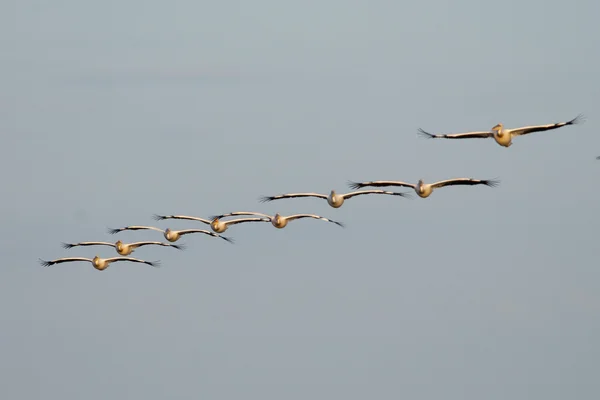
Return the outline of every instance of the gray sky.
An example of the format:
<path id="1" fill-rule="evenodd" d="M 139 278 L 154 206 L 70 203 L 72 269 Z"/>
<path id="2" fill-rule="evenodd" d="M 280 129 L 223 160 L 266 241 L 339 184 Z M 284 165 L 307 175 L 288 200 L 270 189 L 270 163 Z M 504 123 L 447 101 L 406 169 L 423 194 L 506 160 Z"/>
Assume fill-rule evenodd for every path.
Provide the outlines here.
<path id="1" fill-rule="evenodd" d="M 600 394 L 600 295 L 596 243 L 597 176 L 600 172 L 600 138 L 595 131 L 595 109 L 600 102 L 598 2 L 507 1 L 495 4 L 476 1 L 386 2 L 306 1 L 302 2 L 108 1 L 9 1 L 0 3 L 0 166 L 3 188 L 0 285 L 0 397 L 10 399 L 204 398 L 209 399 L 405 398 L 416 399 L 597 399 Z M 126 232 L 110 237 L 105 228 L 141 224 L 178 228 L 206 227 L 189 221 L 152 221 L 152 213 L 206 216 L 236 210 L 318 214 L 347 223 L 346 230 L 318 220 L 297 220 L 281 231 L 267 224 L 237 225 L 226 232 L 237 244 L 202 236 L 185 236 L 186 252 L 165 248 L 140 248 L 133 256 L 164 263 L 160 270 L 137 264 L 115 264 L 101 274 L 88 264 L 64 264 L 42 269 L 37 258 L 116 256 L 110 247 L 61 249 L 60 241 L 163 239 L 158 232 Z M 256 198 L 293 191 L 347 191 L 346 180 L 439 180 L 463 176 L 501 179 L 501 187 L 454 187 L 439 189 L 429 199 L 361 196 L 334 210 L 320 199 L 289 199 L 262 205 Z M 586 124 L 517 138 L 508 150 L 489 140 L 423 140 L 416 133 L 418 127 L 437 133 L 488 129 L 500 121 L 509 127 L 565 121 L 581 113 L 587 116 Z"/>

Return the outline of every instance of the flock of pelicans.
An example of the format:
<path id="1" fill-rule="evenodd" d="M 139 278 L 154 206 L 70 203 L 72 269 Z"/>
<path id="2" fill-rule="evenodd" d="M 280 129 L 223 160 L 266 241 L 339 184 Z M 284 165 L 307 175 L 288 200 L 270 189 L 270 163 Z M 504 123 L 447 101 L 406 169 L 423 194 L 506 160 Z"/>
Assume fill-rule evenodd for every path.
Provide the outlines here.
<path id="1" fill-rule="evenodd" d="M 72 243 L 62 243 L 65 249 L 82 246 L 112 246 L 120 256 L 109 258 L 100 258 L 97 254 L 94 258 L 74 257 L 61 258 L 50 261 L 40 260 L 43 267 L 68 262 L 89 262 L 97 270 L 105 270 L 111 263 L 123 261 L 142 263 L 156 267 L 160 265 L 160 261 L 147 261 L 129 256 L 139 247 L 152 245 L 169 247 L 180 250 L 186 249 L 183 244 L 174 244 L 184 235 L 199 233 L 221 239 L 233 244 L 232 238 L 220 235 L 232 225 L 250 222 L 270 222 L 275 228 L 282 229 L 290 222 L 298 219 L 309 218 L 332 223 L 342 227 L 343 223 L 313 214 L 299 214 L 283 216 L 278 213 L 271 216 L 264 213 L 240 211 L 211 216 L 207 219 L 198 217 L 179 215 L 154 215 L 154 220 L 178 219 L 195 221 L 208 225 L 211 230 L 203 229 L 189 229 L 181 230 L 163 229 L 151 226 L 128 226 L 109 230 L 110 235 L 124 231 L 149 230 L 160 232 L 169 243 L 157 241 L 146 241 L 127 243 L 118 240 L 114 243 L 99 241 Z M 583 122 L 581 114 L 570 121 L 550 124 L 507 129 L 500 123 L 488 131 L 482 131 L 452 134 L 431 134 L 419 128 L 419 134 L 429 138 L 463 139 L 470 138 L 493 138 L 500 146 L 509 147 L 515 137 L 535 132 L 550 130 Z M 415 184 L 397 181 L 348 182 L 351 189 L 360 189 L 364 187 L 388 187 L 399 186 L 412 188 L 420 198 L 428 198 L 434 190 L 445 186 L 460 185 L 485 185 L 493 188 L 499 184 L 499 180 L 482 180 L 470 178 L 455 178 L 432 183 L 426 183 L 420 180 Z M 291 193 L 272 196 L 261 197 L 260 202 L 266 202 L 288 198 L 312 197 L 324 199 L 333 208 L 340 208 L 346 200 L 359 195 L 376 194 L 410 197 L 408 193 L 371 189 L 340 194 L 332 190 L 328 195 L 316 193 Z M 246 217 L 223 221 L 224 217 L 244 216 Z"/>

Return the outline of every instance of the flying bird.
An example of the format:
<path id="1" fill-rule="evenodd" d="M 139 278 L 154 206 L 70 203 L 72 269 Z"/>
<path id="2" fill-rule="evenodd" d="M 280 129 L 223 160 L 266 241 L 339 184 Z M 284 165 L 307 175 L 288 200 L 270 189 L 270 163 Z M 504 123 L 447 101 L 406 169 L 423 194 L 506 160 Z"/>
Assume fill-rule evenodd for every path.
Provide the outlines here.
<path id="1" fill-rule="evenodd" d="M 421 136 L 428 138 L 464 139 L 473 138 L 493 138 L 500 145 L 504 147 L 510 147 L 512 143 L 512 139 L 518 136 L 524 135 L 535 132 L 556 129 L 565 126 L 578 124 L 584 122 L 584 116 L 581 114 L 569 121 L 542 125 L 529 126 L 510 129 L 505 129 L 503 124 L 499 123 L 493 127 L 490 131 L 482 131 L 451 134 L 430 134 L 419 127 L 418 132 Z"/>
<path id="2" fill-rule="evenodd" d="M 231 243 L 235 242 L 231 238 L 219 235 L 213 232 L 206 230 L 193 229 L 181 230 L 172 230 L 168 228 L 162 229 L 154 227 L 144 226 L 129 226 L 125 227 L 112 229 L 109 228 L 108 231 L 111 235 L 122 231 L 129 230 L 154 230 L 162 233 L 166 240 L 170 242 L 176 242 L 181 236 L 189 234 L 197 233 L 201 233 L 215 237 L 223 239 Z"/>
<path id="3" fill-rule="evenodd" d="M 127 256 L 134 252 L 138 248 L 144 246 L 150 245 L 154 245 L 172 247 L 176 249 L 182 250 L 186 249 L 184 244 L 178 245 L 167 243 L 160 242 L 156 241 L 147 241 L 131 243 L 126 244 L 119 240 L 115 243 L 103 242 L 90 242 L 68 243 L 62 243 L 62 247 L 66 249 L 70 249 L 74 247 L 85 246 L 93 246 L 97 245 L 104 246 L 110 246 L 114 248 L 118 254 L 123 256 Z"/>
<path id="4" fill-rule="evenodd" d="M 265 218 L 245 218 L 227 221 L 223 222 L 218 219 L 209 220 L 197 217 L 178 215 L 164 216 L 155 214 L 154 218 L 158 220 L 169 219 L 177 219 L 198 221 L 209 224 L 214 232 L 221 233 L 225 232 L 231 224 L 232 225 L 247 222 L 270 222 L 270 220 Z"/>
<path id="5" fill-rule="evenodd" d="M 278 212 L 273 216 L 261 213 L 255 212 L 249 212 L 242 211 L 238 212 L 234 212 L 225 214 L 217 215 L 211 217 L 213 220 L 220 219 L 231 216 L 246 215 L 257 215 L 265 218 L 269 220 L 275 228 L 281 229 L 287 226 L 288 222 L 298 219 L 307 218 L 311 218 L 321 220 L 328 222 L 333 223 L 341 227 L 346 227 L 343 223 L 326 218 L 318 215 L 310 214 L 298 214 L 287 216 L 281 216 Z"/>
<path id="6" fill-rule="evenodd" d="M 419 197 L 426 198 L 430 196 L 434 189 L 446 186 L 457 185 L 480 185 L 480 184 L 492 187 L 495 187 L 499 185 L 499 180 L 480 180 L 469 178 L 457 178 L 436 182 L 431 184 L 427 184 L 421 179 L 415 184 L 398 181 L 385 181 L 355 182 L 350 181 L 349 186 L 354 189 L 356 189 L 368 186 L 378 187 L 387 186 L 401 186 L 413 188 Z"/>
<path id="7" fill-rule="evenodd" d="M 47 261 L 40 259 L 41 266 L 49 266 L 66 262 L 74 262 L 81 261 L 90 262 L 95 269 L 102 271 L 106 269 L 111 263 L 116 262 L 123 261 L 127 261 L 139 263 L 143 263 L 155 267 L 160 267 L 160 261 L 154 261 L 152 262 L 130 257 L 101 258 L 96 255 L 93 259 L 80 257 L 70 257 Z"/>
<path id="8" fill-rule="evenodd" d="M 411 197 L 406 193 L 378 190 L 372 190 L 358 191 L 342 194 L 337 193 L 332 189 L 329 195 L 314 193 L 292 193 L 273 196 L 264 196 L 258 199 L 262 202 L 267 202 L 279 199 L 290 198 L 312 197 L 325 199 L 331 207 L 338 208 L 342 206 L 345 200 L 349 199 L 355 196 L 370 194 L 378 194 L 391 195 L 405 197 Z"/>

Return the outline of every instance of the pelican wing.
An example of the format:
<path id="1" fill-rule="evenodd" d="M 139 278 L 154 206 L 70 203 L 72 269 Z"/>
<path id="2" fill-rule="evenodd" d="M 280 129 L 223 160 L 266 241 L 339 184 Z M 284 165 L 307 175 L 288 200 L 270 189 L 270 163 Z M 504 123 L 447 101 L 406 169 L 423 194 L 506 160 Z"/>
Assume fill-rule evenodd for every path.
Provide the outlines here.
<path id="1" fill-rule="evenodd" d="M 211 221 L 215 219 L 221 219 L 227 217 L 233 216 L 252 215 L 256 216 L 256 215 L 268 218 L 273 218 L 270 216 L 262 213 L 254 212 L 249 212 L 242 211 L 238 212 L 234 212 L 223 214 L 210 216 L 209 219 L 211 219 Z"/>
<path id="2" fill-rule="evenodd" d="M 564 126 L 578 124 L 584 121 L 584 116 L 581 114 L 571 120 L 566 122 L 553 123 L 551 124 L 533 126 L 529 126 L 518 128 L 508 130 L 510 131 L 511 135 L 516 136 L 528 134 L 534 132 L 550 130 L 559 128 Z"/>
<path id="3" fill-rule="evenodd" d="M 310 197 L 314 197 L 318 198 L 327 199 L 328 196 L 323 194 L 313 193 L 288 193 L 290 194 L 285 194 L 273 196 L 264 196 L 260 198 L 259 199 L 260 202 L 265 202 L 286 198 L 291 198 Z"/>
<path id="4" fill-rule="evenodd" d="M 500 182 L 496 179 L 488 180 L 480 180 L 469 178 L 458 178 L 454 179 L 451 179 L 437 182 L 432 184 L 432 188 L 439 188 L 444 186 L 459 185 L 477 185 L 482 184 L 487 186 L 494 187 L 498 186 Z"/>
<path id="5" fill-rule="evenodd" d="M 110 234 L 114 234 L 122 231 L 129 230 L 154 230 L 160 232 L 164 232 L 164 230 L 159 228 L 146 226 L 128 226 L 126 227 L 119 228 L 113 229 L 109 228 L 108 231 Z"/>
<path id="6" fill-rule="evenodd" d="M 357 189 L 369 186 L 374 187 L 399 186 L 406 187 L 415 188 L 414 184 L 398 181 L 377 181 L 359 182 L 355 182 L 349 181 L 348 183 L 349 187 L 353 189 Z"/>
<path id="7" fill-rule="evenodd" d="M 344 200 L 345 199 L 349 199 L 355 196 L 370 194 L 378 194 L 391 195 L 405 197 L 410 198 L 411 196 L 407 193 L 379 190 L 365 190 L 363 191 L 359 191 L 347 193 L 343 195 Z"/>
<path id="8" fill-rule="evenodd" d="M 210 224 L 211 221 L 198 217 L 179 215 L 162 215 L 154 214 L 152 219 L 158 220 L 175 219 L 190 220 L 202 222 L 206 224 Z"/>
<path id="9" fill-rule="evenodd" d="M 68 258 L 64 258 L 48 261 L 47 261 L 40 259 L 40 262 L 42 266 L 46 266 L 46 267 L 51 265 L 58 264 L 66 262 L 74 262 L 79 261 L 92 262 L 92 259 L 80 257 L 66 257 Z"/>
<path id="10" fill-rule="evenodd" d="M 141 242 L 138 242 L 127 244 L 133 248 L 144 247 L 142 246 L 153 245 L 171 247 L 181 250 L 185 249 L 186 247 L 185 245 L 181 244 L 179 245 L 167 243 L 156 241 L 145 241 Z"/>
<path id="11" fill-rule="evenodd" d="M 113 243 L 105 242 L 89 242 L 69 243 L 64 243 L 63 241 L 62 246 L 63 248 L 68 249 L 75 247 L 82 246 L 90 246 L 101 245 L 115 247 L 117 246 Z"/>
<path id="12" fill-rule="evenodd" d="M 310 218 L 322 220 L 324 221 L 333 223 L 341 227 L 342 227 L 346 226 L 342 223 L 320 216 L 312 214 L 295 214 L 297 215 L 293 215 L 285 217 L 284 218 L 290 221 L 292 220 L 304 218 Z"/>
<path id="13" fill-rule="evenodd" d="M 478 131 L 462 133 L 450 134 L 432 134 L 423 130 L 424 129 L 418 128 L 418 134 L 423 137 L 428 138 L 436 138 L 457 139 L 480 138 L 488 138 L 493 137 L 493 131 Z"/>
<path id="14" fill-rule="evenodd" d="M 112 257 L 114 258 L 109 258 L 104 260 L 109 263 L 124 261 L 127 261 L 139 263 L 143 263 L 154 267 L 159 267 L 160 265 L 160 261 L 152 261 L 152 262 L 139 259 L 131 257 Z"/>
<path id="15" fill-rule="evenodd" d="M 247 222 L 270 222 L 270 219 L 266 218 L 260 218 L 256 217 L 258 218 L 244 218 L 236 219 L 223 222 L 227 225 L 232 225 Z"/>
<path id="16" fill-rule="evenodd" d="M 228 237 L 222 236 L 214 232 L 209 231 L 207 230 L 189 229 L 187 230 L 176 231 L 181 235 L 183 235 L 197 233 L 201 233 L 215 237 L 217 237 L 225 240 L 233 244 L 234 240 Z"/>

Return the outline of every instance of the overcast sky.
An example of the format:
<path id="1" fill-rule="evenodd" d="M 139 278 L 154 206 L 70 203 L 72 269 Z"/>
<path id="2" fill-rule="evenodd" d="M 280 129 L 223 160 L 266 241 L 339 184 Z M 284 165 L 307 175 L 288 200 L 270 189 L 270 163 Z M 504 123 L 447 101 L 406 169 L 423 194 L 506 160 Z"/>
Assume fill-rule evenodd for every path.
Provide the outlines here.
<path id="1" fill-rule="evenodd" d="M 0 3 L 0 169 L 3 195 L 0 240 L 0 396 L 4 399 L 349 399 L 597 399 L 600 395 L 600 270 L 597 254 L 600 137 L 595 126 L 600 98 L 598 1 L 505 1 L 497 4 L 475 1 L 386 2 L 382 1 L 130 1 L 7 1 Z M 141 264 L 119 263 L 100 273 L 84 262 L 41 267 L 38 258 L 117 256 L 111 247 L 61 248 L 60 242 L 163 240 L 158 231 L 123 232 L 111 237 L 105 230 L 135 224 L 177 228 L 207 227 L 190 221 L 153 221 L 152 213 L 205 216 L 238 210 L 288 214 L 314 213 L 346 223 L 346 229 L 319 220 L 297 220 L 280 230 L 263 223 L 232 226 L 225 234 L 237 240 L 234 244 L 202 235 L 185 236 L 186 251 L 160 247 L 141 247 L 132 256 L 163 262 L 158 269 Z M 334 209 L 321 199 L 287 199 L 261 205 L 257 197 L 299 191 L 348 191 L 347 180 L 436 181 L 455 177 L 498 178 L 501 186 L 446 187 L 429 197 L 359 196 Z M 586 124 L 520 137 L 507 149 L 490 140 L 426 140 L 417 136 L 418 127 L 438 134 L 488 129 L 502 121 L 508 128 L 566 121 L 584 112 Z"/>

